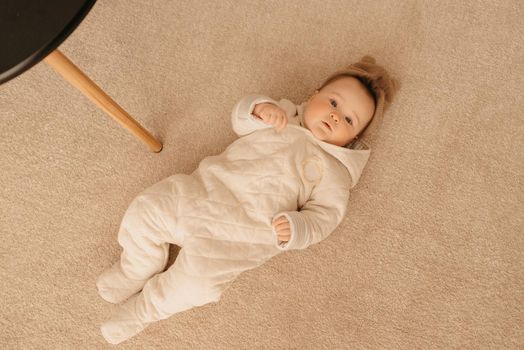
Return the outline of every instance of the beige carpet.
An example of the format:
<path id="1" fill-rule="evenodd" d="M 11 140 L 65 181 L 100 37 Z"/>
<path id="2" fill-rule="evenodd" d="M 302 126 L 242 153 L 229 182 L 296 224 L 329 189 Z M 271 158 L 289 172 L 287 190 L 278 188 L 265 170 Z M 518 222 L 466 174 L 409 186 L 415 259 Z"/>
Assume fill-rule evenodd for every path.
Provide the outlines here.
<path id="1" fill-rule="evenodd" d="M 176 1 L 102 0 L 60 49 L 165 144 L 160 154 L 152 153 L 43 63 L 0 87 L 0 273 L 1 285 L 0 349 L 109 349 L 99 331 L 99 324 L 109 317 L 113 306 L 100 299 L 95 288 L 95 277 L 120 256 L 116 235 L 124 211 L 137 192 L 174 173 L 191 173 L 204 157 L 222 152 L 236 137 L 230 126 L 230 111 L 237 100 L 250 92 L 301 102 L 328 74 L 369 53 L 399 78 L 403 86 L 384 122 L 381 136 L 358 186 L 352 192 L 346 219 L 329 238 L 307 250 L 284 253 L 259 268 L 242 274 L 218 303 L 190 310 L 154 325 L 119 347 L 134 349 L 524 349 L 524 214 L 523 24 L 524 8 L 521 1 Z"/>

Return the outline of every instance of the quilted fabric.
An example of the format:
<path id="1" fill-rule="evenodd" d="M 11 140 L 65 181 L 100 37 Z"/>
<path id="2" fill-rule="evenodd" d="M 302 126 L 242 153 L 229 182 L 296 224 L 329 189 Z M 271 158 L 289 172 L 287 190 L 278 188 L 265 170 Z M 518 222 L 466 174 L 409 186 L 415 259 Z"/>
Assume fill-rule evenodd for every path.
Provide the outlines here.
<path id="1" fill-rule="evenodd" d="M 235 107 L 232 114 L 233 129 L 241 136 L 219 155 L 205 158 L 191 175 L 178 174 L 167 178 L 145 190 L 132 202 L 123 219 L 118 239 L 123 248 L 121 263 L 124 274 L 133 279 L 142 280 L 162 270 L 166 263 L 167 243 L 174 243 L 182 247 L 176 261 L 166 272 L 156 275 L 147 282 L 141 294 L 133 300 L 137 323 L 129 322 L 129 307 L 125 308 L 128 331 L 133 333 L 150 323 L 195 306 L 218 301 L 222 293 L 239 274 L 262 264 L 272 257 L 288 249 L 303 249 L 324 239 L 336 228 L 345 215 L 350 188 L 355 185 L 369 156 L 369 149 L 357 150 L 330 145 L 316 139 L 311 132 L 302 126 L 301 117 L 302 106 L 296 106 L 287 100 L 275 101 L 264 96 L 252 95 L 244 98 Z M 280 133 L 251 115 L 254 106 L 260 102 L 277 103 L 287 112 L 289 125 Z M 291 241 L 280 245 L 271 224 L 272 219 L 281 215 L 286 216 L 292 225 Z M 104 328 L 104 335 L 111 342 L 111 334 L 118 334 L 118 341 L 134 335 L 119 327 L 118 318 Z"/>

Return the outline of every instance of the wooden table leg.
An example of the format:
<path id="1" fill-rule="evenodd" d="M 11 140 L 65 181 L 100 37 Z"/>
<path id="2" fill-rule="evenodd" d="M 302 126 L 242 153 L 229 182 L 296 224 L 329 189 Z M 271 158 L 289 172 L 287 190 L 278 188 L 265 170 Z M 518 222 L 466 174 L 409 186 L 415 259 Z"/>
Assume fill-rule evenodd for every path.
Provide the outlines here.
<path id="1" fill-rule="evenodd" d="M 114 119 L 146 145 L 154 152 L 161 152 L 163 145 L 158 141 L 113 100 L 91 80 L 62 53 L 58 49 L 55 50 L 44 59 L 51 67 L 96 104 Z"/>

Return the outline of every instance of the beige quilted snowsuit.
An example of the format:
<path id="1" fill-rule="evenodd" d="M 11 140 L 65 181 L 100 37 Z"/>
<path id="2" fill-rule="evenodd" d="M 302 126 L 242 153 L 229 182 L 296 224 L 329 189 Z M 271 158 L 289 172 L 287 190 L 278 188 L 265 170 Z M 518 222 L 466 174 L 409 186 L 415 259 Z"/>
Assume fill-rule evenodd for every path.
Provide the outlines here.
<path id="1" fill-rule="evenodd" d="M 151 278 L 133 301 L 137 319 L 144 325 L 196 306 L 218 301 L 224 291 L 239 274 L 262 264 L 274 256 L 288 249 L 303 249 L 324 239 L 337 227 L 345 215 L 350 188 L 356 184 L 371 152 L 368 148 L 352 149 L 336 146 L 317 140 L 310 131 L 302 126 L 302 105 L 297 106 L 288 100 L 275 101 L 261 95 L 250 95 L 238 102 L 232 113 L 233 128 L 240 137 L 219 155 L 205 158 L 191 175 L 173 175 L 151 186 L 135 198 L 124 215 L 118 238 L 122 248 L 121 265 L 126 274 L 132 279 L 146 279 L 163 270 L 167 262 L 169 242 L 182 247 L 174 264 L 166 271 Z M 255 105 L 264 102 L 275 103 L 285 110 L 289 120 L 288 125 L 279 135 L 274 129 L 251 115 Z M 291 240 L 280 246 L 271 225 L 272 219 L 284 214 L 291 223 L 292 233 Z"/>

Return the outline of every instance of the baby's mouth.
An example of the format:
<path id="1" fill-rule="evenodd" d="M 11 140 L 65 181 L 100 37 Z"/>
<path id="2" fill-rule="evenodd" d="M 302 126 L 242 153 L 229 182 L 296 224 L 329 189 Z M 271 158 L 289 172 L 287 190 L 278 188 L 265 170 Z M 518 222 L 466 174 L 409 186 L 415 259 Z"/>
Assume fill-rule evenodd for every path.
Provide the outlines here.
<path id="1" fill-rule="evenodd" d="M 332 128 L 330 124 L 324 121 L 321 122 L 324 124 L 331 132 L 332 130 Z"/>

